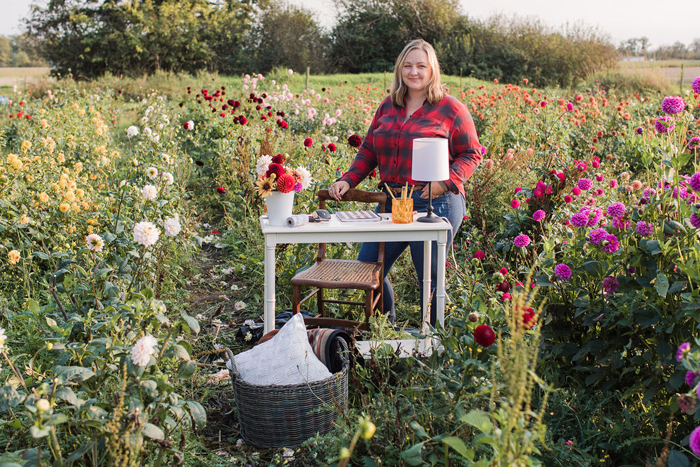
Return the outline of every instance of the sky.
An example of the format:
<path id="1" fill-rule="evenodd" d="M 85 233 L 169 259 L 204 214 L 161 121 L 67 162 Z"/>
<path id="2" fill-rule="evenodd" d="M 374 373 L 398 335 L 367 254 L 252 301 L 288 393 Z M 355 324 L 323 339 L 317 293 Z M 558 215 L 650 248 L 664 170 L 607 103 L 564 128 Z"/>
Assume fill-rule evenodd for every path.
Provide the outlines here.
<path id="1" fill-rule="evenodd" d="M 495 14 L 517 15 L 523 17 L 537 17 L 546 24 L 555 28 L 570 24 L 581 24 L 596 28 L 602 33 L 606 33 L 616 45 L 625 39 L 647 36 L 650 40 L 650 50 L 662 45 L 670 45 L 678 41 L 688 45 L 696 38 L 700 38 L 700 2 L 692 0 L 666 0 L 662 2 L 647 0 L 587 0 L 583 2 L 568 0 L 460 0 L 463 13 L 475 19 L 485 19 Z M 2 0 L 2 13 L 0 17 L 0 35 L 18 34 L 21 30 L 20 25 L 21 18 L 28 16 L 31 0 Z M 336 13 L 333 0 L 283 0 L 295 5 L 303 6 L 315 13 L 317 21 L 323 26 L 329 29 L 333 26 Z"/>

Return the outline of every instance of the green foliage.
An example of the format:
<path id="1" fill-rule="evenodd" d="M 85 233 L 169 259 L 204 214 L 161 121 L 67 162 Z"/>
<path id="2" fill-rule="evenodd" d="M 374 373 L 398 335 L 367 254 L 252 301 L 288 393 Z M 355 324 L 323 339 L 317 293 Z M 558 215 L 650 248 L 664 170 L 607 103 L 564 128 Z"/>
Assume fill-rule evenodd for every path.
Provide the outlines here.
<path id="1" fill-rule="evenodd" d="M 201 0 L 153 1 L 117 3 L 111 2 L 95 3 L 78 0 L 52 0 L 45 8 L 35 7 L 28 22 L 29 32 L 39 44 L 42 55 L 55 64 L 55 72 L 60 75 L 70 74 L 79 78 L 99 77 L 108 71 L 118 75 L 137 76 L 159 70 L 178 72 L 193 72 L 207 68 L 214 62 L 220 71 L 232 71 L 239 66 L 242 54 L 234 52 L 241 48 L 244 36 L 252 20 L 252 6 L 246 1 L 227 0 L 224 4 L 214 4 Z"/>
<path id="2" fill-rule="evenodd" d="M 330 48 L 330 40 L 328 36 L 314 20 L 311 12 L 295 6 L 288 5 L 284 7 L 281 1 L 273 1 L 263 7 L 259 22 L 251 31 L 247 41 L 247 47 L 250 52 L 250 62 L 251 68 L 266 73 L 277 67 L 289 68 L 302 72 L 309 66 L 311 73 L 317 74 L 330 71 L 327 54 Z"/>
<path id="3" fill-rule="evenodd" d="M 40 58 L 35 49 L 32 38 L 26 34 L 10 36 L 4 36 L 0 35 L 0 67 L 40 67 L 47 66 L 47 62 Z"/>
<path id="4" fill-rule="evenodd" d="M 570 27 L 561 31 L 555 30 L 532 18 L 496 16 L 482 23 L 472 24 L 473 54 L 469 66 L 470 75 L 482 79 L 491 79 L 496 78 L 515 83 L 526 77 L 535 85 L 568 87 L 581 81 L 593 73 L 613 67 L 617 59 L 615 48 L 608 39 L 598 34 L 595 30 L 581 26 Z"/>
<path id="5" fill-rule="evenodd" d="M 309 10 L 278 1 L 232 0 L 214 3 L 201 0 L 122 2 L 91 2 L 84 0 L 52 0 L 45 7 L 37 6 L 28 21 L 27 38 L 32 37 L 33 49 L 56 66 L 54 73 L 79 78 L 96 78 L 108 73 L 119 76 L 139 76 L 160 71 L 192 74 L 204 70 L 232 74 L 253 70 L 265 72 L 282 67 L 302 71 L 309 67 L 314 74 L 335 71 L 358 73 L 391 71 L 397 56 L 407 42 L 420 37 L 434 45 L 443 71 L 447 74 L 516 81 L 527 77 L 535 85 L 573 85 L 594 73 L 611 68 L 616 60 L 615 49 L 608 39 L 585 27 L 572 27 L 560 32 L 531 19 L 495 17 L 486 22 L 473 21 L 461 13 L 457 0 L 337 0 L 339 16 L 330 34 L 320 27 Z"/>

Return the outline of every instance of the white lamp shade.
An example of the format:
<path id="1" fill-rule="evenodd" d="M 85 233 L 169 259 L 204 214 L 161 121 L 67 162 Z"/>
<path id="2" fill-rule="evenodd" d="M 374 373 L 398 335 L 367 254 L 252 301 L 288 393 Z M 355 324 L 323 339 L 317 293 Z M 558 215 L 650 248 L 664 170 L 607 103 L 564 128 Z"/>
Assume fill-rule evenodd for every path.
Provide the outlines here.
<path id="1" fill-rule="evenodd" d="M 411 179 L 418 181 L 444 181 L 450 179 L 449 170 L 449 153 L 448 140 L 445 138 L 418 138 L 413 140 L 412 167 L 412 172 Z"/>

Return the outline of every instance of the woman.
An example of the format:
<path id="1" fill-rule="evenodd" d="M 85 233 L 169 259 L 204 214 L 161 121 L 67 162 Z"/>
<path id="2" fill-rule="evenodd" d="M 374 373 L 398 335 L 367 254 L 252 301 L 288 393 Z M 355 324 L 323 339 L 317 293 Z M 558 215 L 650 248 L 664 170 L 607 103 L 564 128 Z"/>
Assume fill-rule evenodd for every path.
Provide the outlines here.
<path id="1" fill-rule="evenodd" d="M 385 192 L 399 193 L 403 185 L 415 186 L 413 196 L 414 210 L 427 211 L 429 186 L 420 184 L 411 178 L 412 162 L 412 141 L 416 138 L 448 138 L 450 154 L 450 179 L 432 183 L 433 208 L 436 215 L 446 218 L 452 225 L 452 235 L 448 240 L 448 249 L 466 213 L 464 185 L 481 161 L 481 149 L 472 119 L 466 107 L 454 97 L 446 95 L 441 83 L 439 63 L 433 47 L 424 40 L 417 39 L 407 44 L 397 59 L 390 94 L 379 106 L 364 140 L 349 170 L 330 187 L 330 196 L 339 201 L 348 189 L 356 186 L 378 166 L 381 185 Z M 391 321 L 395 321 L 394 296 L 392 287 L 386 276 L 394 263 L 405 249 L 409 247 L 421 290 L 422 304 L 423 242 L 389 242 L 385 244 L 384 309 Z M 376 261 L 378 250 L 377 243 L 364 243 L 357 258 L 363 261 Z M 431 288 L 435 288 L 437 272 L 437 246 L 433 243 Z M 436 325 L 435 298 L 433 293 L 430 322 Z"/>

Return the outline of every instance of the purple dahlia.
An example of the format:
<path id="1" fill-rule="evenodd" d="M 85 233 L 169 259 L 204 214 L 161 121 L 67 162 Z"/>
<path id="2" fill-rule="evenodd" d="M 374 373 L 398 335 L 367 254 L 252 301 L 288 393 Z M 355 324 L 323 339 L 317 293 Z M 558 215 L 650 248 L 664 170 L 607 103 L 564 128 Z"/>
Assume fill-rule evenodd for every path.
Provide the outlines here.
<path id="1" fill-rule="evenodd" d="M 563 280 L 568 280 L 571 276 L 572 272 L 569 266 L 565 264 L 560 264 L 556 265 L 554 270 L 557 277 Z"/>
<path id="2" fill-rule="evenodd" d="M 614 218 L 618 218 L 622 217 L 625 213 L 626 208 L 624 204 L 620 202 L 616 202 L 607 207 L 607 214 L 610 216 Z"/>
<path id="3" fill-rule="evenodd" d="M 619 283 L 616 278 L 612 276 L 609 276 L 601 282 L 606 293 L 611 294 L 615 292 L 619 287 Z"/>
<path id="4" fill-rule="evenodd" d="M 691 214 L 690 219 L 690 223 L 694 228 L 699 229 L 700 229 L 700 217 L 695 214 Z"/>

